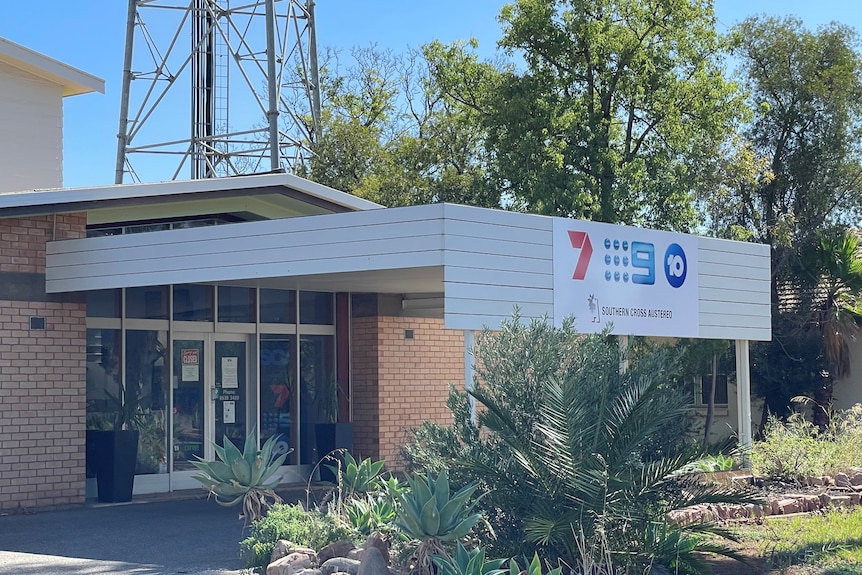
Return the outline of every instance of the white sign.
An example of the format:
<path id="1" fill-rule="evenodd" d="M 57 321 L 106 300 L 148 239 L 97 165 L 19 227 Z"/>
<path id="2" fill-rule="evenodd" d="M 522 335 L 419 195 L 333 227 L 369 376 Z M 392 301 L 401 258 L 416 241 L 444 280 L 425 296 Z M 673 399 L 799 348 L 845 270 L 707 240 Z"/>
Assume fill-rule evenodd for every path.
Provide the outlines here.
<path id="1" fill-rule="evenodd" d="M 697 236 L 554 217 L 553 228 L 554 301 L 554 323 L 560 326 L 564 318 L 574 316 L 576 328 L 580 333 L 597 333 L 612 325 L 612 333 L 619 335 L 694 337 L 698 336 Z"/>
<path id="2" fill-rule="evenodd" d="M 238 388 L 238 357 L 222 357 L 222 388 Z"/>
<path id="3" fill-rule="evenodd" d="M 236 406 L 235 401 L 223 401 L 223 423 L 228 424 L 232 424 L 236 423 Z"/>
<path id="4" fill-rule="evenodd" d="M 200 350 L 192 348 L 193 349 L 181 349 L 181 378 L 183 382 L 194 382 L 199 381 Z"/>

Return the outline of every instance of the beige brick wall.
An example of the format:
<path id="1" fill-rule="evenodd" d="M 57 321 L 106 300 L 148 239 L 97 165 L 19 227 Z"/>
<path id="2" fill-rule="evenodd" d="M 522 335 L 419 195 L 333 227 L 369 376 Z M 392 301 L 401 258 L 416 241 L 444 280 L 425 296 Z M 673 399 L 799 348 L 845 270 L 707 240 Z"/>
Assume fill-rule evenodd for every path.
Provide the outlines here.
<path id="1" fill-rule="evenodd" d="M 65 505 L 83 502 L 85 475 L 85 415 L 86 389 L 85 382 L 86 336 L 84 304 L 35 297 L 49 301 L 18 301 L 0 300 L 0 510 Z M 83 216 L 58 216 L 56 223 L 49 217 L 0 221 L 0 272 L 44 273 L 45 241 L 53 237 L 61 238 L 80 237 L 84 232 L 85 220 Z M 32 332 L 29 328 L 29 316 L 45 316 L 46 330 Z"/>
<path id="2" fill-rule="evenodd" d="M 445 404 L 450 383 L 463 388 L 464 371 L 463 350 L 463 334 L 459 331 L 443 329 L 443 320 L 426 318 L 378 317 L 353 319 L 353 360 L 355 443 L 356 451 L 363 456 L 384 459 L 391 470 L 404 467 L 400 455 L 400 446 L 411 437 L 410 430 L 428 420 L 450 425 L 451 415 Z M 404 331 L 409 329 L 414 331 L 414 339 L 405 339 Z"/>

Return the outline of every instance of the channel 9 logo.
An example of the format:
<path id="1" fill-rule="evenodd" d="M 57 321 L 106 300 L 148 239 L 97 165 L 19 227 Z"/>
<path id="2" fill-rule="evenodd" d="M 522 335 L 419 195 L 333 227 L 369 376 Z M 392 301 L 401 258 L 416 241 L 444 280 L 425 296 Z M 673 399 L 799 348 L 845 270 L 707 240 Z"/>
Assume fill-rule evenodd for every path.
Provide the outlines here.
<path id="1" fill-rule="evenodd" d="M 635 241 L 629 242 L 624 240 L 605 238 L 603 244 L 606 251 L 604 258 L 605 268 L 604 277 L 607 282 L 619 282 L 643 285 L 655 285 L 656 279 L 656 252 L 654 243 Z M 687 261 L 685 252 L 679 244 L 673 242 L 667 248 L 661 262 L 666 280 L 671 287 L 678 288 L 685 284 L 687 273 Z"/>

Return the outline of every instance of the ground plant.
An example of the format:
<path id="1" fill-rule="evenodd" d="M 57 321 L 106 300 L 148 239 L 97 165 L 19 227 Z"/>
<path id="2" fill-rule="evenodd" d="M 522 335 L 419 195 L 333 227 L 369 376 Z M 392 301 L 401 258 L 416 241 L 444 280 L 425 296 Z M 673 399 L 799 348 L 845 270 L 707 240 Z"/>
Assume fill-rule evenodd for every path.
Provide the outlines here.
<path id="1" fill-rule="evenodd" d="M 840 471 L 847 472 L 862 467 L 862 405 L 857 405 L 852 408 L 831 413 L 827 429 L 822 431 L 801 413 L 795 413 L 785 421 L 771 416 L 765 426 L 763 440 L 754 443 L 751 454 L 752 469 L 755 475 L 782 479 L 789 482 L 804 482 L 808 477 L 830 475 Z"/>
<path id="2" fill-rule="evenodd" d="M 417 461 L 452 470 L 452 476 L 476 478 L 481 491 L 490 492 L 481 505 L 498 539 L 482 538 L 482 543 L 494 546 L 492 556 L 519 556 L 537 551 L 546 559 L 577 565 L 598 559 L 608 550 L 613 565 L 636 571 L 658 564 L 679 572 L 705 571 L 700 552 L 735 554 L 713 537 L 731 534 L 710 524 L 667 525 L 666 512 L 699 503 L 757 501 L 755 496 L 734 491 L 733 487 L 699 484 L 694 474 L 679 474 L 680 469 L 723 451 L 693 442 L 678 441 L 656 446 L 653 438 L 677 429 L 690 411 L 686 396 L 674 389 L 667 350 L 644 348 L 637 355 L 623 356 L 614 339 L 602 334 L 579 336 L 570 323 L 558 328 L 541 321 L 523 322 L 517 317 L 503 325 L 498 335 L 484 334 L 477 347 L 477 383 L 467 394 L 452 392 L 449 403 L 456 421 L 451 427 L 426 425 L 416 434 L 416 443 L 406 450 Z M 473 417 L 470 401 L 481 405 Z M 622 359 L 628 359 L 628 371 L 620 370 Z"/>
<path id="3" fill-rule="evenodd" d="M 343 539 L 358 542 L 358 540 L 343 522 L 333 515 L 317 509 L 306 510 L 301 504 L 277 504 L 262 518 L 250 524 L 249 536 L 240 543 L 241 553 L 249 567 L 264 567 L 268 564 L 273 550 L 278 540 L 285 539 L 295 544 L 319 550 L 329 543 Z"/>
<path id="4" fill-rule="evenodd" d="M 257 446 L 257 436 L 254 430 L 246 437 L 242 453 L 225 435 L 222 446 L 213 444 L 218 460 L 208 461 L 199 458 L 191 463 L 201 472 L 191 476 L 199 482 L 214 496 L 216 502 L 221 505 L 230 506 L 242 503 L 242 511 L 239 517 L 248 522 L 253 522 L 261 518 L 274 505 L 282 502 L 281 497 L 273 490 L 280 479 L 271 477 L 280 469 L 288 453 L 273 458 L 273 450 L 275 446 L 275 437 L 270 437 L 258 451 Z"/>

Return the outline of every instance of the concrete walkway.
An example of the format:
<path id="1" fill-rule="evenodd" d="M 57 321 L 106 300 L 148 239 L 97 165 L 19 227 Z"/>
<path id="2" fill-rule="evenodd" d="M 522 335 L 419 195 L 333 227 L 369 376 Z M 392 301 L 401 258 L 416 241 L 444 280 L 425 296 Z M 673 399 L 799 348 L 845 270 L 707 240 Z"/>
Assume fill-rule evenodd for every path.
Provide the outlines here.
<path id="1" fill-rule="evenodd" d="M 239 556 L 239 542 L 248 534 L 238 517 L 239 507 L 224 508 L 204 497 L 201 491 L 176 495 L 166 500 L 138 499 L 128 504 L 105 504 L 89 503 L 79 508 L 0 516 L 0 573 L 13 573 L 21 575 L 80 575 L 103 574 L 166 575 L 238 575 L 245 565 Z M 281 493 L 286 501 L 304 499 L 304 492 Z"/>

